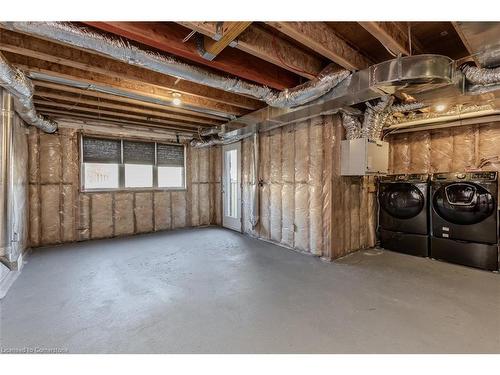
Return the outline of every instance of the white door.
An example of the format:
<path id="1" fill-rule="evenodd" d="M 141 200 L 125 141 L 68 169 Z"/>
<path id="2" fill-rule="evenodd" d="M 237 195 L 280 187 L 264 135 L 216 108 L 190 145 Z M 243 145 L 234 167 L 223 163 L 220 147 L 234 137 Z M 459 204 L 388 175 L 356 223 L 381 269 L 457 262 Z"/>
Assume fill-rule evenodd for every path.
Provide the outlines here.
<path id="1" fill-rule="evenodd" d="M 223 205 L 223 226 L 241 232 L 242 223 L 241 222 L 241 142 L 235 143 L 223 146 L 223 185 L 222 193 Z"/>

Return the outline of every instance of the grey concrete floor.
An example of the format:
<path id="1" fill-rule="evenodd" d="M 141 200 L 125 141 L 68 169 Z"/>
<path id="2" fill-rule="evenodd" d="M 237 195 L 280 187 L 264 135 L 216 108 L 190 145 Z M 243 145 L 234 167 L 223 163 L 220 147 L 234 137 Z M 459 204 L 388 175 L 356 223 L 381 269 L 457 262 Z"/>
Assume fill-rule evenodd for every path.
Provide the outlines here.
<path id="1" fill-rule="evenodd" d="M 36 250 L 1 305 L 0 339 L 2 348 L 57 348 L 71 352 L 103 353 L 420 353 L 500 352 L 500 275 L 392 252 L 371 250 L 361 251 L 332 264 L 220 228 L 205 228 L 152 234 L 120 239 L 87 242 Z"/>

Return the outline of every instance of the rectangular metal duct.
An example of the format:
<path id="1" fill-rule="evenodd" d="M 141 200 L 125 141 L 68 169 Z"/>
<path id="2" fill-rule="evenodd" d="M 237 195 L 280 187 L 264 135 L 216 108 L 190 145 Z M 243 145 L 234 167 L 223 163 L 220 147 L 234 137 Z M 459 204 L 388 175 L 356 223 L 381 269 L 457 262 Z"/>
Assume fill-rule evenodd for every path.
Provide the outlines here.
<path id="1" fill-rule="evenodd" d="M 414 96 L 418 99 L 418 95 L 437 88 L 455 85 L 454 79 L 456 72 L 453 60 L 445 56 L 437 55 L 419 55 L 400 57 L 374 65 L 360 71 L 355 72 L 331 91 L 319 99 L 302 106 L 287 109 L 281 108 L 267 107 L 226 123 L 227 129 L 238 129 L 224 133 L 223 138 L 228 143 L 250 136 L 257 128 L 260 133 L 294 122 L 303 121 L 317 116 L 335 113 L 342 109 L 350 112 L 354 111 L 350 106 L 378 98 L 388 94 L 399 95 L 406 94 Z"/>

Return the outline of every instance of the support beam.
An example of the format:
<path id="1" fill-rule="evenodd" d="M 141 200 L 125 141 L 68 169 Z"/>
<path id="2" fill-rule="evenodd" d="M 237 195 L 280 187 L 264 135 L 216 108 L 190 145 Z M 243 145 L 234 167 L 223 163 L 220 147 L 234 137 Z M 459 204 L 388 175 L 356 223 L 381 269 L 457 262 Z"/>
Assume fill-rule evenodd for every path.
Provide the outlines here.
<path id="1" fill-rule="evenodd" d="M 171 120 L 175 120 L 184 123 L 195 125 L 197 124 L 207 126 L 212 126 L 221 124 L 222 122 L 209 119 L 201 119 L 179 115 L 172 113 L 133 106 L 99 100 L 90 99 L 86 97 L 66 93 L 62 92 L 44 91 L 37 90 L 35 93 L 35 98 L 50 99 L 55 99 L 55 100 L 67 102 L 66 104 L 72 105 L 79 104 L 88 105 L 96 107 L 113 109 L 123 111 L 143 114 L 149 116 L 163 118 Z"/>
<path id="2" fill-rule="evenodd" d="M 28 72 L 38 72 L 58 77 L 78 80 L 88 85 L 97 84 L 150 96 L 156 97 L 164 99 L 166 103 L 171 103 L 172 108 L 177 107 L 172 103 L 173 97 L 171 91 L 163 89 L 159 87 L 128 80 L 115 78 L 104 75 L 86 71 L 27 57 L 9 53 L 5 53 L 6 57 L 10 62 Z M 196 112 L 201 112 L 205 110 L 212 113 L 221 113 L 221 115 L 229 115 L 240 116 L 248 112 L 240 108 L 204 99 L 198 98 L 194 100 L 190 97 L 182 97 L 184 108 Z"/>
<path id="3" fill-rule="evenodd" d="M 332 29 L 324 22 L 266 22 L 271 26 L 288 36 L 311 49 L 324 56 L 346 69 L 353 70 L 359 70 L 367 67 L 373 63 L 370 60 L 352 47 L 344 40 L 334 33 Z"/>
<path id="4" fill-rule="evenodd" d="M 314 78 L 322 69 L 324 65 L 322 59 L 298 47 L 293 43 L 281 38 L 277 37 L 275 33 L 270 32 L 266 29 L 254 24 L 249 27 L 237 38 L 235 48 L 297 74 L 308 79 Z M 217 35 L 216 22 L 178 22 L 182 25 L 213 39 L 217 39 Z"/>
<path id="5" fill-rule="evenodd" d="M 220 39 L 216 40 L 209 38 L 204 37 L 204 52 L 202 55 L 202 57 L 210 61 L 214 60 L 217 56 L 247 28 L 249 27 L 252 22 L 224 22 L 221 27 L 221 34 Z"/>
<path id="6" fill-rule="evenodd" d="M 210 67 L 247 80 L 259 83 L 278 90 L 293 87 L 300 83 L 297 76 L 274 65 L 232 49 L 227 49 L 220 53 L 218 58 L 212 62 L 201 57 L 194 42 L 190 40 L 183 44 L 183 40 L 190 30 L 165 22 L 161 23 L 143 22 L 86 22 L 86 24 L 94 27 L 146 45 L 160 50 Z"/>

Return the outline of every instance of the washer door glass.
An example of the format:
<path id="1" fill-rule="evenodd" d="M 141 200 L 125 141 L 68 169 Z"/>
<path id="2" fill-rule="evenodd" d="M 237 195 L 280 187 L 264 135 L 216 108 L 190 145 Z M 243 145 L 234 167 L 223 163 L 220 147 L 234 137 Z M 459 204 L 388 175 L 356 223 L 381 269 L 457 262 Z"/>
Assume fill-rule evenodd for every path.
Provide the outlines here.
<path id="1" fill-rule="evenodd" d="M 408 183 L 394 183 L 382 185 L 379 200 L 382 209 L 392 216 L 399 219 L 409 219 L 418 215 L 424 207 L 424 197 L 421 191 L 413 185 Z"/>
<path id="2" fill-rule="evenodd" d="M 483 187 L 473 183 L 451 183 L 440 187 L 435 193 L 433 197 L 433 205 L 435 210 L 442 218 L 451 223 L 465 225 L 469 225 L 479 223 L 491 215 L 495 209 L 495 202 L 493 196 Z"/>

